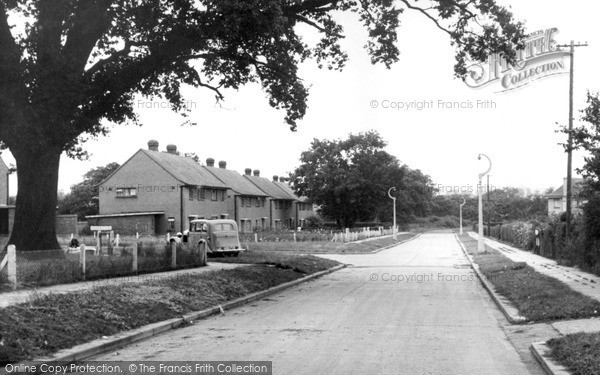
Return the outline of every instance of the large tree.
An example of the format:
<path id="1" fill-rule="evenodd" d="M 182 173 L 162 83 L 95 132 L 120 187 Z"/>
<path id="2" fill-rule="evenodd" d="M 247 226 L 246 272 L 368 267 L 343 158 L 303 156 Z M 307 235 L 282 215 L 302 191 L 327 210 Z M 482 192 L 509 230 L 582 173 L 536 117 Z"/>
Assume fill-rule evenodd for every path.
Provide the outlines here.
<path id="1" fill-rule="evenodd" d="M 299 196 L 306 196 L 314 203 L 320 207 L 319 211 L 325 218 L 335 221 L 339 227 L 351 227 L 358 221 L 381 219 L 392 220 L 391 200 L 388 196 L 388 190 L 392 187 L 396 187 L 398 217 L 405 219 L 413 215 L 422 216 L 426 215 L 431 202 L 432 189 L 430 178 L 417 170 L 412 170 L 384 150 L 386 143 L 377 132 L 371 131 L 355 135 L 351 134 L 346 140 L 313 140 L 310 149 L 302 153 L 300 160 L 301 164 L 291 175 L 292 186 Z"/>
<path id="2" fill-rule="evenodd" d="M 293 129 L 306 112 L 307 88 L 298 75 L 298 64 L 310 58 L 320 65 L 334 69 L 342 69 L 348 57 L 339 46 L 344 31 L 333 17 L 338 12 L 356 12 L 369 33 L 366 48 L 374 63 L 381 63 L 388 67 L 398 60 L 399 52 L 395 43 L 400 14 L 406 9 L 421 13 L 425 19 L 446 34 L 457 50 L 456 74 L 464 75 L 466 58 L 484 59 L 489 53 L 502 53 L 511 61 L 523 35 L 523 26 L 506 9 L 495 4 L 495 0 L 431 0 L 425 7 L 418 1 L 368 0 L 56 0 L 0 0 L 0 147 L 8 147 L 15 157 L 19 171 L 17 205 L 11 241 L 20 249 L 57 248 L 54 221 L 60 155 L 65 152 L 73 158 L 85 155 L 82 144 L 87 138 L 107 134 L 106 124 L 135 122 L 133 95 L 159 96 L 168 99 L 176 110 L 185 110 L 185 103 L 179 90 L 184 84 L 213 90 L 218 100 L 223 99 L 221 88 L 237 88 L 252 81 L 260 84 L 268 96 L 270 105 L 285 111 L 285 120 Z M 300 24 L 314 28 L 322 38 L 314 45 L 307 45 L 297 31 Z"/>

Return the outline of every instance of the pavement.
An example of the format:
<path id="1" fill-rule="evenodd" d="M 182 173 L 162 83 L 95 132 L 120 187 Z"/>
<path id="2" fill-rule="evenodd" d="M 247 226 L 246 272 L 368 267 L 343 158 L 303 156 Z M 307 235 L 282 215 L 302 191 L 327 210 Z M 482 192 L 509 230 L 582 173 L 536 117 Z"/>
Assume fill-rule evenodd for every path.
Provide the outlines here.
<path id="1" fill-rule="evenodd" d="M 32 289 L 25 289 L 12 292 L 6 292 L 0 293 L 0 309 L 8 306 L 26 302 L 33 298 L 50 294 L 62 294 L 87 290 L 100 286 L 115 285 L 126 283 L 142 283 L 147 281 L 178 277 L 190 274 L 198 274 L 215 270 L 230 269 L 246 265 L 240 264 L 217 263 L 209 262 L 207 267 L 192 268 L 180 270 L 152 273 L 105 279 L 49 286 Z"/>
<path id="2" fill-rule="evenodd" d="M 193 360 L 272 361 L 275 374 L 463 374 L 467 373 L 494 374 L 541 374 L 539 366 L 529 358 L 524 358 L 512 344 L 505 329 L 509 325 L 478 281 L 452 234 L 425 234 L 416 239 L 375 254 L 349 255 L 321 255 L 352 266 L 313 281 L 296 286 L 264 299 L 214 317 L 198 321 L 187 327 L 165 333 L 107 354 L 89 359 L 100 361 L 150 360 L 160 361 Z"/>
<path id="3" fill-rule="evenodd" d="M 508 245 L 485 237 L 485 244 L 497 250 L 510 259 L 517 262 L 525 262 L 537 271 L 543 274 L 559 280 L 573 289 L 600 302 L 600 277 L 586 272 L 574 267 L 570 267 L 558 265 L 556 261 Z M 600 318 L 592 318 L 588 319 L 584 319 L 556 322 L 551 325 L 561 334 L 567 334 L 577 332 L 596 332 L 600 331 Z M 472 238 L 477 239 L 478 235 L 473 232 L 468 232 Z"/>

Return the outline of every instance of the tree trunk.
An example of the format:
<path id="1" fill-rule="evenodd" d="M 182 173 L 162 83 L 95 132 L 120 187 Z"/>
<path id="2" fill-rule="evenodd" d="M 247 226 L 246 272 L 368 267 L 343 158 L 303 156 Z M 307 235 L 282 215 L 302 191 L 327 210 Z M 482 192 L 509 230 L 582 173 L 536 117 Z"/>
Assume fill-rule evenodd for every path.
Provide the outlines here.
<path id="1" fill-rule="evenodd" d="M 18 177 L 18 189 L 14 222 L 9 243 L 15 245 L 18 251 L 45 250 L 55 250 L 60 249 L 56 236 L 56 222 L 57 192 L 59 165 L 61 150 L 45 150 L 39 153 L 29 152 L 20 152 L 14 149 L 13 154 L 16 160 Z"/>

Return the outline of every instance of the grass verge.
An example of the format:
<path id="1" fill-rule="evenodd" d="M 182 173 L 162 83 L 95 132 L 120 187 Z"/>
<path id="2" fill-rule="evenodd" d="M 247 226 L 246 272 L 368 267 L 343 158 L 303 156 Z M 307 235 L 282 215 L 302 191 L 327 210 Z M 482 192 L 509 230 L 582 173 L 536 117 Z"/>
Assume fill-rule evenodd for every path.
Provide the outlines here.
<path id="1" fill-rule="evenodd" d="M 156 322 L 179 317 L 184 314 L 200 310 L 293 280 L 331 267 L 338 264 L 334 261 L 312 257 L 274 257 L 275 265 L 257 264 L 229 270 L 213 271 L 195 275 L 187 275 L 141 283 L 131 283 L 97 287 L 82 292 L 34 297 L 30 302 L 0 309 L 0 365 L 47 356 L 57 351 Z"/>
<path id="2" fill-rule="evenodd" d="M 523 262 L 515 262 L 506 257 L 496 250 L 486 245 L 486 253 L 476 254 L 477 246 L 477 241 L 465 234 L 458 237 L 478 265 L 480 270 L 490 282 L 494 285 L 496 292 L 509 299 L 518 310 L 520 314 L 530 321 L 547 321 L 584 318 L 600 316 L 600 302 L 595 300 L 576 291 L 555 278 L 539 273 Z"/>
<path id="3" fill-rule="evenodd" d="M 283 252 L 293 254 L 328 254 L 347 253 L 351 254 L 364 253 L 368 253 L 379 249 L 388 246 L 413 238 L 417 234 L 413 233 L 398 234 L 396 241 L 390 237 L 355 243 L 344 243 L 324 241 L 298 242 L 254 242 L 244 243 L 244 246 L 253 252 Z"/>
<path id="4" fill-rule="evenodd" d="M 550 356 L 555 360 L 570 369 L 572 375 L 577 375 L 600 374 L 600 333 L 577 333 L 558 338 L 549 340 L 547 344 L 551 349 Z"/>

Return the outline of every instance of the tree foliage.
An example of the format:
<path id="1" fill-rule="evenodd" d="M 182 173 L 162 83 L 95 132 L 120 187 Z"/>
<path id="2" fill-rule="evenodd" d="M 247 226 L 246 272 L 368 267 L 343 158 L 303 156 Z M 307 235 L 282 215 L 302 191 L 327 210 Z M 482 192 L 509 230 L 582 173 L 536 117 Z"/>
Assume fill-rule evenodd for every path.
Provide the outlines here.
<path id="1" fill-rule="evenodd" d="M 56 248 L 54 220 L 60 154 L 64 152 L 75 158 L 87 156 L 83 146 L 87 139 L 108 134 L 108 124 L 137 123 L 133 96 L 160 97 L 170 102 L 176 111 L 185 111 L 185 101 L 180 90 L 185 86 L 211 89 L 217 100 L 223 100 L 223 89 L 236 89 L 248 83 L 259 84 L 266 93 L 271 106 L 285 112 L 285 121 L 293 131 L 307 111 L 308 87 L 298 74 L 298 66 L 309 59 L 328 69 L 343 69 L 348 57 L 340 45 L 344 30 L 334 17 L 341 12 L 355 12 L 368 32 L 367 51 L 372 61 L 389 67 L 398 60 L 397 29 L 401 13 L 405 10 L 416 11 L 448 35 L 457 52 L 455 72 L 460 76 L 466 73 L 465 65 L 468 58 L 483 60 L 491 53 L 501 53 L 511 62 L 524 34 L 522 24 L 514 20 L 512 14 L 493 0 L 432 0 L 425 9 L 419 1 L 368 0 L 0 0 L 0 148 L 8 147 L 16 159 L 19 175 L 17 205 L 11 241 L 21 249 Z M 319 35 L 318 42 L 309 46 L 298 33 L 299 25 L 310 26 Z"/>
<path id="2" fill-rule="evenodd" d="M 431 179 L 419 171 L 400 164 L 398 160 L 384 150 L 386 143 L 376 131 L 356 134 L 351 134 L 344 140 L 324 140 L 314 139 L 309 150 L 303 152 L 300 159 L 301 164 L 290 176 L 293 188 L 299 196 L 306 196 L 315 204 L 319 206 L 320 213 L 326 218 L 335 221 L 339 226 L 352 227 L 356 221 L 385 220 L 392 220 L 391 200 L 388 196 L 388 191 L 392 186 L 397 188 L 397 206 L 399 218 L 406 221 L 413 215 L 422 216 L 427 214 L 431 197 Z"/>
<path id="3" fill-rule="evenodd" d="M 70 192 L 61 199 L 59 199 L 58 212 L 61 214 L 77 214 L 78 220 L 83 221 L 87 215 L 97 215 L 99 212 L 99 184 L 103 181 L 121 165 L 114 162 L 106 165 L 92 169 L 85 173 L 83 181 L 71 186 Z"/>

